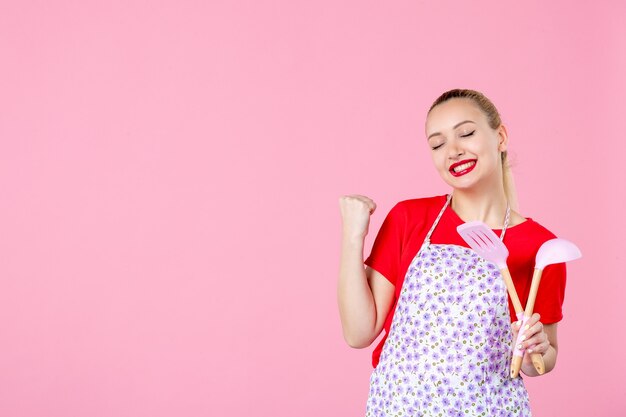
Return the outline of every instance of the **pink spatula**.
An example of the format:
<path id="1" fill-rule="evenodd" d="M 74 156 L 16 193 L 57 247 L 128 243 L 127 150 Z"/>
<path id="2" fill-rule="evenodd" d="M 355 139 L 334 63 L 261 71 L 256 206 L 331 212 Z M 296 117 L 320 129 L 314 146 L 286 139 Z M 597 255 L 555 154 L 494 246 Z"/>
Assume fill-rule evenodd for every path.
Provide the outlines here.
<path id="1" fill-rule="evenodd" d="M 457 231 L 469 246 L 480 256 L 486 260 L 496 264 L 499 268 L 515 310 L 518 320 L 522 321 L 520 328 L 522 330 L 528 319 L 524 315 L 524 309 L 521 304 L 511 277 L 506 263 L 509 253 L 507 248 L 497 235 L 484 223 L 480 221 L 474 221 L 465 223 L 457 227 Z M 516 372 L 513 366 L 518 360 L 523 358 L 524 351 L 517 349 L 517 344 L 514 348 L 511 369 L 511 377 L 517 376 L 519 369 Z M 539 355 L 538 362 L 544 359 Z"/>

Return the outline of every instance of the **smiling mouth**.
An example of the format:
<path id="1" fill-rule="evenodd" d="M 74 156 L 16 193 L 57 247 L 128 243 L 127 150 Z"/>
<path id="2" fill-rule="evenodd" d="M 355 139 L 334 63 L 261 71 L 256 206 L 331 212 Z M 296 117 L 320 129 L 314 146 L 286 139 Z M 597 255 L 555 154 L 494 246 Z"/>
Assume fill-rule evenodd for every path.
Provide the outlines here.
<path id="1" fill-rule="evenodd" d="M 476 160 L 465 160 L 454 164 L 450 166 L 449 171 L 453 176 L 458 177 L 466 174 L 472 171 L 476 164 Z"/>

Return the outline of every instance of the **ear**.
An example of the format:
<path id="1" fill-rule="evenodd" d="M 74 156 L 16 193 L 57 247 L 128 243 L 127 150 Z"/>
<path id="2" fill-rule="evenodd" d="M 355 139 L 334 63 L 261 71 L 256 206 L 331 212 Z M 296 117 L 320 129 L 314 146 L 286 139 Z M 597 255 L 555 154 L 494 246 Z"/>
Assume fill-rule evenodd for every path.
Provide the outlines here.
<path id="1" fill-rule="evenodd" d="M 498 150 L 499 152 L 503 152 L 507 151 L 508 145 L 508 135 L 506 127 L 506 126 L 502 123 L 498 129 Z"/>

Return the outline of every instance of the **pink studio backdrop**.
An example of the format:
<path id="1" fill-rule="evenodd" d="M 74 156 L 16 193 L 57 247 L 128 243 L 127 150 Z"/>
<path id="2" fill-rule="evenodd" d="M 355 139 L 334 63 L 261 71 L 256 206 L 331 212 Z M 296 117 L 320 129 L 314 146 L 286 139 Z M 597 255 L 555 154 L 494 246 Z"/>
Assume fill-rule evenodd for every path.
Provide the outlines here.
<path id="1" fill-rule="evenodd" d="M 541 378 L 526 378 L 535 416 L 619 416 L 626 411 L 623 293 L 624 177 L 623 173 L 626 52 L 626 9 L 623 2 L 552 2 L 172 1 L 1 1 L 0 8 L 0 415 L 14 417 L 55 416 L 362 416 L 367 396 L 371 349 L 351 350 L 342 339 L 336 299 L 340 236 L 339 195 L 365 193 L 378 203 L 367 240 L 367 252 L 386 213 L 399 200 L 448 192 L 431 165 L 423 133 L 425 111 L 437 95 L 452 87 L 483 90 L 498 106 L 509 129 L 522 212 L 580 245 L 585 259 L 570 264 L 563 322 L 559 326 L 560 354 L 556 371 Z"/>

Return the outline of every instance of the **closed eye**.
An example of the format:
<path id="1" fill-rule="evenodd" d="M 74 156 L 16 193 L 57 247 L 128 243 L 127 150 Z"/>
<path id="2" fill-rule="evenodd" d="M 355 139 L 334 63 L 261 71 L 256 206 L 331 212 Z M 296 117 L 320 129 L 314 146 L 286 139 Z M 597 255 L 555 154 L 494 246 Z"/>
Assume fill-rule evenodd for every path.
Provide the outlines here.
<path id="1" fill-rule="evenodd" d="M 460 136 L 462 137 L 467 137 L 472 136 L 475 132 L 475 130 L 467 134 L 463 135 Z"/>
<path id="2" fill-rule="evenodd" d="M 431 146 L 432 150 L 435 150 L 441 147 L 442 145 L 443 147 L 443 143 L 436 146 L 432 147 Z"/>

